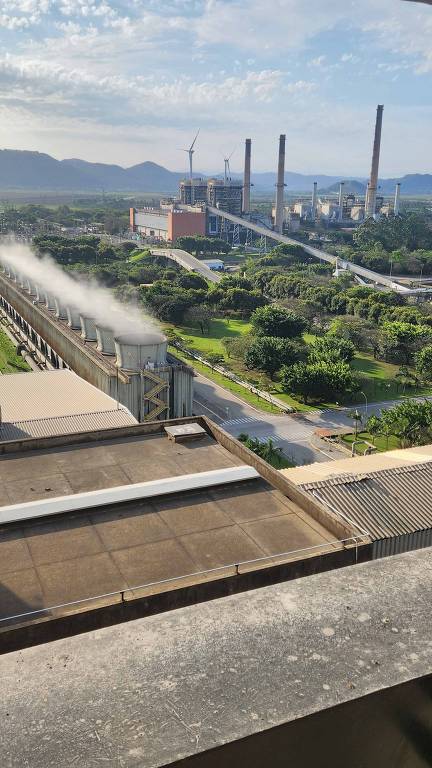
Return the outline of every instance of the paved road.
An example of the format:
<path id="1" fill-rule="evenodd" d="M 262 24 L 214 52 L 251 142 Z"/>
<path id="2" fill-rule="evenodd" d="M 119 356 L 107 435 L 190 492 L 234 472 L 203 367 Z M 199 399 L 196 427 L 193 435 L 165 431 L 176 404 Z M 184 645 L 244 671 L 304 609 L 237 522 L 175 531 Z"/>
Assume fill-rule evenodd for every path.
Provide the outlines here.
<path id="1" fill-rule="evenodd" d="M 271 439 L 284 450 L 284 455 L 298 465 L 341 458 L 346 458 L 347 454 L 326 444 L 323 445 L 323 452 L 312 445 L 311 440 L 317 428 L 353 428 L 354 424 L 351 415 L 353 407 L 335 410 L 330 409 L 299 414 L 275 414 L 262 412 L 245 403 L 228 391 L 201 375 L 197 375 L 195 381 L 195 414 L 204 413 L 235 437 L 244 432 L 261 440 Z M 399 401 L 388 401 L 379 403 L 368 404 L 367 415 L 378 414 L 382 408 L 389 408 Z M 360 413 L 366 417 L 365 404 L 356 406 Z"/>
<path id="2" fill-rule="evenodd" d="M 211 270 L 208 266 L 191 254 L 181 249 L 169 248 L 155 249 L 150 250 L 153 255 L 162 255 L 172 260 L 189 271 L 193 271 L 202 275 L 207 280 L 214 283 L 218 283 L 222 278 L 222 276 L 216 272 Z"/>
<path id="3" fill-rule="evenodd" d="M 195 377 L 195 396 L 194 409 L 196 414 L 204 413 L 236 438 L 242 431 L 261 440 L 271 439 L 282 448 L 287 458 L 292 458 L 293 462 L 299 465 L 345 457 L 344 453 L 330 447 L 325 448 L 327 456 L 312 446 L 310 441 L 316 428 L 323 425 L 321 412 L 313 412 L 306 417 L 301 414 L 290 415 L 265 413 L 247 404 L 228 391 L 201 375 Z M 325 424 L 331 424 L 334 412 L 330 412 Z"/>

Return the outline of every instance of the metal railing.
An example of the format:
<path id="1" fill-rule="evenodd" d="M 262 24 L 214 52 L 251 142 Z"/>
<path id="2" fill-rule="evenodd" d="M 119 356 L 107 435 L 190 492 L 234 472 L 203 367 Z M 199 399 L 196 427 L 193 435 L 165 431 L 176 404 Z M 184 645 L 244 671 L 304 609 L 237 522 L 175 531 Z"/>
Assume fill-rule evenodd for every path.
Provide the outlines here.
<path id="1" fill-rule="evenodd" d="M 355 561 L 358 562 L 358 544 L 369 542 L 369 537 L 365 534 L 357 536 L 353 536 L 346 539 L 335 540 L 307 547 L 248 560 L 231 563 L 202 571 L 197 571 L 142 584 L 64 603 L 48 606 L 38 609 L 0 618 L 0 624 L 30 617 L 46 614 L 53 611 L 81 606 L 110 598 L 119 597 L 121 603 L 126 602 L 125 595 L 143 590 L 172 584 L 193 578 L 204 578 L 215 574 L 234 569 L 234 573 L 229 575 L 242 576 L 241 568 L 248 566 L 266 563 L 276 565 L 275 561 L 281 558 L 293 558 L 302 554 L 309 554 L 313 555 L 315 551 L 342 545 L 347 546 L 351 543 L 355 548 Z"/>

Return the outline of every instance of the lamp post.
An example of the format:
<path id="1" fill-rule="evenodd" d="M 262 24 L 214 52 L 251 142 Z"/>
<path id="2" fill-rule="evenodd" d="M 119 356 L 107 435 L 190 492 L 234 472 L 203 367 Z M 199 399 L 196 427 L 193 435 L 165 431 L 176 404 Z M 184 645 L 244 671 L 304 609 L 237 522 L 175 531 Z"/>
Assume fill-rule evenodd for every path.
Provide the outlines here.
<path id="1" fill-rule="evenodd" d="M 365 399 L 365 418 L 367 421 L 368 415 L 368 402 L 366 394 L 362 391 L 360 391 L 360 393 Z"/>

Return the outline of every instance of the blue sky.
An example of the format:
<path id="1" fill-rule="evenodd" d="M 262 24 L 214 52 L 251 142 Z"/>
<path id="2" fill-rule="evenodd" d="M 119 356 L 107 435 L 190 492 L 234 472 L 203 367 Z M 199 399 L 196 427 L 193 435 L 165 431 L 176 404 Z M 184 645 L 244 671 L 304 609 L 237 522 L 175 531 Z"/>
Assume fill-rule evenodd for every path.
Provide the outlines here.
<path id="1" fill-rule="evenodd" d="M 244 137 L 252 137 L 254 170 L 272 170 L 276 165 L 278 134 L 287 133 L 287 168 L 296 172 L 368 175 L 376 104 L 385 104 L 381 172 L 385 177 L 410 172 L 432 172 L 432 7 L 398 0 L 213 0 L 0 0 L 0 147 L 45 151 L 59 158 L 76 157 L 98 162 L 115 162 L 125 166 L 151 159 L 177 171 L 186 169 L 186 155 L 178 149 L 187 146 L 197 129 L 201 129 L 195 156 L 196 169 L 222 171 L 224 155 L 233 153 L 232 168 L 241 168 Z"/>

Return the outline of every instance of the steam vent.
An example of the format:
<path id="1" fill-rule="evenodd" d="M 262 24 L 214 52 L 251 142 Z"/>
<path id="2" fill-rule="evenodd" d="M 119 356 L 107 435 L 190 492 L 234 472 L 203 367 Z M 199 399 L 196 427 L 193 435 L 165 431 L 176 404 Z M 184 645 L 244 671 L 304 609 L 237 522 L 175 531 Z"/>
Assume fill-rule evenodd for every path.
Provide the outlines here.
<path id="1" fill-rule="evenodd" d="M 69 368 L 84 379 L 120 402 L 141 422 L 159 419 L 187 417 L 192 415 L 193 391 L 193 370 L 168 352 L 167 338 L 152 328 L 130 333 L 119 332 L 109 326 L 113 316 L 118 316 L 123 328 L 133 324 L 127 310 L 120 306 L 113 314 L 107 309 L 106 324 L 100 317 L 95 317 L 95 307 L 90 294 L 83 290 L 78 298 L 76 282 L 62 272 L 58 282 L 52 281 L 51 275 L 43 275 L 44 265 L 34 257 L 28 260 L 35 263 L 30 270 L 21 260 L 14 264 L 12 249 L 10 258 L 4 258 L 0 275 L 0 312 L 7 317 L 15 333 L 40 362 L 49 369 Z"/>

